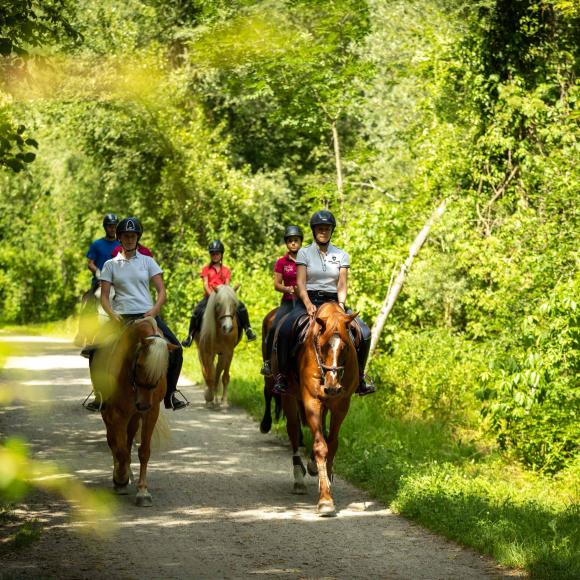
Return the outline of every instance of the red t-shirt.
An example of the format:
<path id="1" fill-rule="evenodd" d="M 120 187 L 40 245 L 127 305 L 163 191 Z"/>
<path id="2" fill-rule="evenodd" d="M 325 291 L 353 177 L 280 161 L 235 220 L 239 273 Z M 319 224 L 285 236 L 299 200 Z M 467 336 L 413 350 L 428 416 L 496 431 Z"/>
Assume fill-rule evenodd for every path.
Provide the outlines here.
<path id="1" fill-rule="evenodd" d="M 277 260 L 274 268 L 274 272 L 282 274 L 283 284 L 288 287 L 296 287 L 297 283 L 297 263 L 288 254 Z M 283 300 L 293 300 L 295 295 L 284 292 L 283 296 Z"/>
<path id="2" fill-rule="evenodd" d="M 216 267 L 212 264 L 209 264 L 204 267 L 200 273 L 200 277 L 204 278 L 207 277 L 208 279 L 208 285 L 211 290 L 220 285 L 229 284 L 231 276 L 231 272 L 230 269 L 222 265 L 218 271 Z"/>
<path id="3" fill-rule="evenodd" d="M 148 248 L 138 244 L 137 248 L 138 252 L 142 254 L 143 255 L 153 257 L 152 253 Z M 120 244 L 113 249 L 112 253 L 112 257 L 114 257 L 120 252 L 122 248 Z"/>

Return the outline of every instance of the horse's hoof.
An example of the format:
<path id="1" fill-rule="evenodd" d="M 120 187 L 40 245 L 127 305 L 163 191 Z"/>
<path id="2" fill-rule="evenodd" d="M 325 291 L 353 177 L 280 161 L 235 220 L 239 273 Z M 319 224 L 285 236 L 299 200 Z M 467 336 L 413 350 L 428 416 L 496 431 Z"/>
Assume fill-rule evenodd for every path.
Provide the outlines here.
<path id="1" fill-rule="evenodd" d="M 324 517 L 332 517 L 336 515 L 336 509 L 333 501 L 323 501 L 318 504 L 317 508 L 317 512 L 319 516 Z"/>
<path id="2" fill-rule="evenodd" d="M 124 485 L 122 485 L 114 484 L 114 493 L 117 495 L 128 495 L 129 491 L 128 490 L 128 484 Z"/>
<path id="3" fill-rule="evenodd" d="M 213 400 L 213 396 L 212 392 L 208 389 L 207 388 L 204 392 L 204 396 L 205 400 L 207 403 L 211 403 Z"/>
<path id="4" fill-rule="evenodd" d="M 296 495 L 305 495 L 307 492 L 307 488 L 305 484 L 296 482 L 294 484 L 292 493 Z"/>
<path id="5" fill-rule="evenodd" d="M 152 498 L 151 494 L 148 492 L 139 492 L 136 496 L 136 505 L 139 507 L 150 507 L 153 505 Z"/>
<path id="6" fill-rule="evenodd" d="M 318 475 L 318 468 L 316 462 L 313 460 L 309 460 L 307 464 L 307 470 L 309 475 L 314 477 Z"/>
<path id="7" fill-rule="evenodd" d="M 269 433 L 271 429 L 272 422 L 270 418 L 270 421 L 264 420 L 260 423 L 260 432 L 264 434 Z"/>

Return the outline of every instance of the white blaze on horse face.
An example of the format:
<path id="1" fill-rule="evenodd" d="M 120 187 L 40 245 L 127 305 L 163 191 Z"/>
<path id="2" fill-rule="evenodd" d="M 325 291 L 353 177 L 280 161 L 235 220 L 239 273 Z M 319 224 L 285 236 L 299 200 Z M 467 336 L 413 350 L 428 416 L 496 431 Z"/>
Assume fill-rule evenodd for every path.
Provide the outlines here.
<path id="1" fill-rule="evenodd" d="M 330 364 L 325 365 L 327 366 L 332 367 L 339 367 L 339 360 L 341 341 L 339 334 L 333 334 L 328 342 L 329 352 L 331 356 Z M 340 380 L 337 371 L 328 371 L 328 375 L 332 378 L 331 384 L 339 384 Z"/>
<path id="2" fill-rule="evenodd" d="M 224 314 L 220 316 L 220 324 L 221 330 L 223 334 L 229 334 L 233 329 L 233 315 L 229 314 Z"/>

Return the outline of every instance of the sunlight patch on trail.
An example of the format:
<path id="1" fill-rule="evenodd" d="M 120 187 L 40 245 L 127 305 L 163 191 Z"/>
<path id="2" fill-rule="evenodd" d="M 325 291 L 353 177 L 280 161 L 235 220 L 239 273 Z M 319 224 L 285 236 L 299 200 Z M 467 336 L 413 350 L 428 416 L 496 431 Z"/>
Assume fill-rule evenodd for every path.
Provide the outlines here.
<path id="1" fill-rule="evenodd" d="M 63 355 L 48 355 L 46 356 L 35 356 L 9 357 L 6 362 L 4 369 L 23 369 L 28 371 L 41 370 L 88 369 L 88 364 L 86 360 L 79 356 Z"/>

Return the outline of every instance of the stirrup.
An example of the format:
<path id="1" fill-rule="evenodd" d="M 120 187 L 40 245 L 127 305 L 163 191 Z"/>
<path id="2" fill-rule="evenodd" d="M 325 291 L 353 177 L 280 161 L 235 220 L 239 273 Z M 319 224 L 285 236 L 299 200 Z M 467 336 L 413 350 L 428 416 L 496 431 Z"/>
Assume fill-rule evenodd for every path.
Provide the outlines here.
<path id="1" fill-rule="evenodd" d="M 171 395 L 169 400 L 170 402 L 170 406 L 165 408 L 170 408 L 174 411 L 179 409 L 184 408 L 190 405 L 190 402 L 184 394 L 178 389 L 176 389 Z M 181 405 L 177 407 L 174 404 L 174 398 L 178 392 L 180 394 L 184 401 L 176 400 L 180 403 L 184 403 L 182 407 Z"/>
<path id="2" fill-rule="evenodd" d="M 374 382 L 371 377 L 365 374 L 360 376 L 359 384 L 354 392 L 360 396 L 364 396 L 372 394 L 376 392 L 376 387 Z"/>
<path id="3" fill-rule="evenodd" d="M 83 407 L 87 410 L 91 412 L 101 411 L 104 405 L 104 401 L 101 393 L 96 391 L 92 390 L 81 403 Z M 94 394 L 94 401 L 88 402 L 92 394 Z M 98 406 L 98 408 L 94 408 L 95 406 Z M 94 406 L 93 403 L 97 403 Z M 91 408 L 92 404 L 93 408 Z"/>

